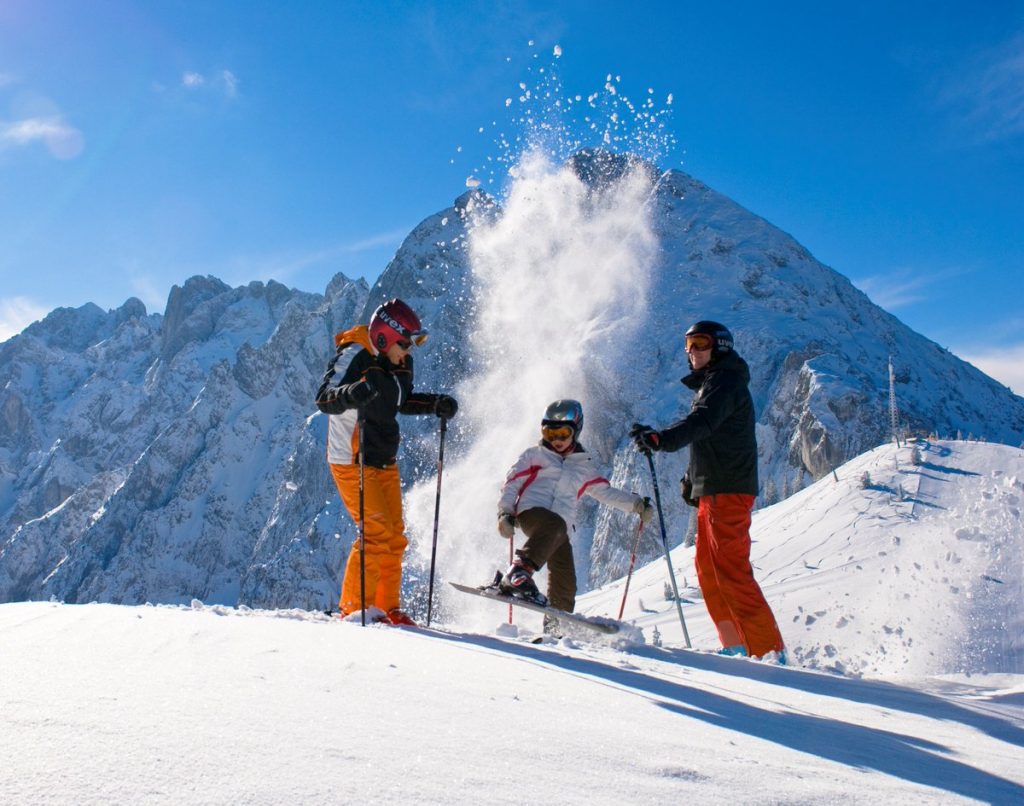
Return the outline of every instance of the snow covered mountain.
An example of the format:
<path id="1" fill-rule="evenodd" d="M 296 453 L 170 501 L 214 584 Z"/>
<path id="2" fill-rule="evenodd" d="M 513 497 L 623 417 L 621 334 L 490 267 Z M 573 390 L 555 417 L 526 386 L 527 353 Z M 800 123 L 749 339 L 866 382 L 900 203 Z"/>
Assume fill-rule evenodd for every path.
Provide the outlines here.
<path id="1" fill-rule="evenodd" d="M 898 448 L 890 442 L 860 455 L 790 498 L 753 513 L 751 562 L 776 616 L 790 655 L 799 666 L 850 675 L 915 678 L 953 674 L 1024 674 L 1024 449 L 976 442 L 924 440 Z M 663 559 L 635 572 L 624 614 L 650 635 L 657 626 L 667 644 L 682 644 L 682 631 L 665 599 L 666 565 Z M 715 647 L 718 636 L 703 606 L 693 570 L 693 547 L 679 547 L 672 552 L 682 596 L 695 602 L 684 610 L 695 647 Z M 616 615 L 622 600 L 622 579 L 582 596 L 581 606 L 586 613 Z"/>
<path id="2" fill-rule="evenodd" d="M 534 437 L 540 410 L 551 398 L 577 396 L 587 408 L 585 443 L 607 463 L 614 484 L 645 491 L 651 479 L 624 436 L 634 419 L 664 426 L 688 408 L 689 395 L 677 380 L 687 371 L 680 335 L 690 321 L 712 317 L 728 324 L 751 367 L 757 408 L 764 503 L 783 498 L 886 439 L 888 432 L 888 359 L 892 355 L 901 420 L 910 430 L 947 436 L 963 433 L 1018 446 L 1024 434 L 1024 400 L 891 317 L 779 230 L 687 175 L 603 152 L 582 152 L 563 167 L 525 160 L 501 204 L 474 190 L 412 231 L 373 289 L 338 274 L 322 295 L 295 291 L 274 282 L 230 288 L 215 278 L 193 277 L 172 291 L 164 314 L 149 314 L 137 299 L 106 313 L 95 306 L 58 310 L 0 346 L 0 601 L 55 598 L 70 602 L 242 603 L 262 607 L 328 608 L 337 597 L 339 569 L 355 532 L 341 510 L 323 459 L 325 423 L 310 404 L 336 331 L 362 319 L 383 299 L 399 295 L 419 311 L 433 335 L 417 355 L 417 387 L 454 390 L 463 405 L 449 432 L 442 511 L 441 576 L 479 574 L 500 558 L 492 523 L 496 490 L 509 463 Z M 438 448 L 435 420 L 407 420 L 402 471 L 409 488 L 410 596 L 423 595 L 415 572 L 430 548 Z M 622 574 L 628 557 L 628 519 L 588 508 L 578 538 L 581 576 L 593 586 Z M 687 457 L 682 453 L 658 458 L 672 544 L 692 529 L 691 514 L 673 492 Z"/>

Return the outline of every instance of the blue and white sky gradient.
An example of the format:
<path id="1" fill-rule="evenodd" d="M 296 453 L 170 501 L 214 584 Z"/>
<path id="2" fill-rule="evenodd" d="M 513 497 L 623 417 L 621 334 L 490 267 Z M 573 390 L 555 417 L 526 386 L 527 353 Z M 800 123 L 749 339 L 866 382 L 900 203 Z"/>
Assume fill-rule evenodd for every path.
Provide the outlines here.
<path id="1" fill-rule="evenodd" d="M 1024 4 L 1017 2 L 868 2 L 847 6 L 806 2 L 712 4 L 691 2 L 256 2 L 252 0 L 1 0 L 0 16 L 0 340 L 56 307 L 93 303 L 112 309 L 133 296 L 161 312 L 171 286 L 195 274 L 212 274 L 233 285 L 269 279 L 319 293 L 336 271 L 375 280 L 410 229 L 464 192 L 467 175 L 481 176 L 485 190 L 501 193 L 503 144 L 522 114 L 521 89 L 556 79 L 566 99 L 600 93 L 610 75 L 620 96 L 653 102 L 659 114 L 659 166 L 684 170 L 780 227 L 912 327 L 1024 394 Z"/>

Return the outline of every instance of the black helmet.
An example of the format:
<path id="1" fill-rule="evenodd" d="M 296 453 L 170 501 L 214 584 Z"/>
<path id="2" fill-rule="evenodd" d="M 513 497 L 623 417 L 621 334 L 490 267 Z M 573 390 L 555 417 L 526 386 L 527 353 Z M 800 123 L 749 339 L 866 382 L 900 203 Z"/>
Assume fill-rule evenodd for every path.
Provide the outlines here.
<path id="1" fill-rule="evenodd" d="M 704 334 L 712 337 L 714 341 L 712 349 L 712 359 L 722 354 L 732 351 L 734 343 L 732 334 L 725 326 L 717 322 L 706 320 L 701 320 L 692 325 L 686 332 L 686 337 L 695 334 Z"/>
<path id="2" fill-rule="evenodd" d="M 570 425 L 578 438 L 583 426 L 584 416 L 581 403 L 575 400 L 563 399 L 551 403 L 546 409 L 541 423 L 542 427 L 552 425 Z"/>

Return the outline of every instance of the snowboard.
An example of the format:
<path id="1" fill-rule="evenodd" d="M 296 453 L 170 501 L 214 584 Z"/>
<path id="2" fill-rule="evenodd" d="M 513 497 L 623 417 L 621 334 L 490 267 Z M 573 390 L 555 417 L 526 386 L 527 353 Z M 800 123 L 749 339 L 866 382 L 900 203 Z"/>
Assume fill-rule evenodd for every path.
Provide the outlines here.
<path id="1" fill-rule="evenodd" d="M 605 634 L 614 634 L 620 631 L 618 624 L 592 620 L 582 616 L 570 613 L 548 606 L 544 606 L 504 594 L 492 587 L 476 586 L 471 586 L 450 582 L 453 587 L 460 591 L 498 602 L 534 611 L 546 615 L 564 625 L 577 626 Z"/>

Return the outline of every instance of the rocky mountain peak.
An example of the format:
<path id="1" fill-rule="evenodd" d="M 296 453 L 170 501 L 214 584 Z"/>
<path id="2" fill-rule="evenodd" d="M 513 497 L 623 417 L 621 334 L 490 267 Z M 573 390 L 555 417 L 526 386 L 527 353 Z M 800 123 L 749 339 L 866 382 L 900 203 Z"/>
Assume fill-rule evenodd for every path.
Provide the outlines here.
<path id="1" fill-rule="evenodd" d="M 534 385 L 538 368 L 563 380 L 587 408 L 587 442 L 619 486 L 644 491 L 650 482 L 625 434 L 634 420 L 665 427 L 688 410 L 690 394 L 678 381 L 688 370 L 681 336 L 690 322 L 710 317 L 729 326 L 750 369 L 758 422 L 763 503 L 772 503 L 889 437 L 887 362 L 894 361 L 902 426 L 912 431 L 971 435 L 1018 445 L 1024 437 L 1024 400 L 897 321 L 785 233 L 682 171 L 663 172 L 636 158 L 595 150 L 578 153 L 564 168 L 611 201 L 630 176 L 629 202 L 594 229 L 591 197 L 561 208 L 529 208 L 553 202 L 541 192 L 498 201 L 475 188 L 415 226 L 373 287 L 338 272 L 320 295 L 269 282 L 232 288 L 215 277 L 193 277 L 171 290 L 164 315 L 149 315 L 137 299 L 109 312 L 93 305 L 57 310 L 0 346 L 0 601 L 56 597 L 66 601 L 189 602 L 325 608 L 337 601 L 340 568 L 355 532 L 338 501 L 324 458 L 325 420 L 312 405 L 321 374 L 334 349 L 333 333 L 363 321 L 382 300 L 400 296 L 418 312 L 432 335 L 416 355 L 417 389 L 455 391 L 463 405 L 449 432 L 444 539 L 450 551 L 480 565 L 475 542 L 490 526 L 494 494 L 523 434 L 534 440 L 536 412 L 515 409 L 511 393 Z M 427 416 L 403 422 L 402 475 L 407 487 L 411 597 L 416 596 L 415 571 L 432 523 L 438 438 L 436 420 Z M 595 584 L 622 572 L 629 555 L 625 515 L 585 510 L 575 539 L 583 579 Z M 692 529 L 692 513 L 671 491 L 686 464 L 685 452 L 658 457 L 671 540 L 678 544 Z M 481 251 L 492 273 L 510 281 L 482 310 Z M 480 459 L 472 449 L 486 430 L 500 438 L 499 449 Z M 645 250 L 641 258 L 616 251 L 637 237 Z M 608 301 L 588 309 L 580 300 L 603 289 Z M 566 280 L 565 261 L 594 261 Z M 457 515 L 478 506 L 488 514 L 459 524 Z"/>

